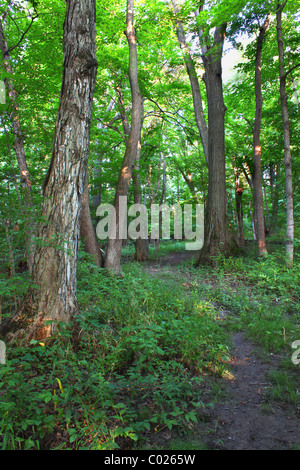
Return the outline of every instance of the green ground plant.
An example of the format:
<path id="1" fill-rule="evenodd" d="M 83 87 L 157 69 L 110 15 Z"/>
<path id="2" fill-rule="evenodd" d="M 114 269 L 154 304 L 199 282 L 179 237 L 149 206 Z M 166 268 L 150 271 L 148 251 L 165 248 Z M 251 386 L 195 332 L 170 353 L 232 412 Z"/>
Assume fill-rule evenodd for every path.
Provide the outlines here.
<path id="1" fill-rule="evenodd" d="M 287 270 L 279 255 L 272 255 L 262 262 L 246 256 L 231 258 L 220 257 L 213 267 L 194 267 L 191 258 L 176 266 L 161 268 L 158 274 L 149 273 L 144 265 L 134 262 L 124 263 L 122 276 L 114 276 L 94 266 L 88 256 L 81 251 L 78 273 L 78 298 L 80 313 L 76 319 L 80 338 L 74 346 L 69 325 L 63 325 L 51 342 L 43 343 L 33 341 L 28 348 L 8 349 L 7 364 L 0 366 L 0 443 L 2 449 L 97 449 L 142 448 L 148 441 L 159 447 L 159 435 L 161 431 L 180 430 L 182 435 L 190 433 L 206 407 L 212 407 L 217 395 L 212 399 L 203 391 L 211 386 L 209 376 L 221 377 L 227 373 L 230 354 L 230 330 L 243 329 L 248 336 L 267 351 L 283 353 L 282 371 L 271 374 L 269 379 L 274 385 L 269 394 L 271 400 L 284 399 L 295 406 L 299 405 L 299 386 L 294 365 L 290 362 L 291 342 L 300 338 L 299 323 L 299 273 L 297 265 Z M 168 243 L 163 246 L 163 254 L 168 252 Z"/>
<path id="2" fill-rule="evenodd" d="M 163 429 L 184 428 L 196 422 L 199 411 L 213 403 L 205 403 L 202 398 L 203 372 L 215 366 L 217 373 L 221 374 L 223 366 L 219 359 L 227 352 L 226 335 L 216 323 L 211 309 L 179 284 L 174 288 L 174 280 L 166 278 L 162 284 L 160 279 L 145 273 L 138 263 L 124 265 L 124 277 L 115 277 L 93 266 L 86 254 L 82 254 L 78 274 L 78 296 L 81 312 L 77 319 L 81 338 L 74 349 L 69 328 L 62 325 L 59 334 L 49 343 L 32 342 L 29 348 L 9 350 L 6 365 L 2 365 L 0 371 L 1 445 L 3 449 L 83 448 L 98 449 L 111 449 L 140 443 Z"/>

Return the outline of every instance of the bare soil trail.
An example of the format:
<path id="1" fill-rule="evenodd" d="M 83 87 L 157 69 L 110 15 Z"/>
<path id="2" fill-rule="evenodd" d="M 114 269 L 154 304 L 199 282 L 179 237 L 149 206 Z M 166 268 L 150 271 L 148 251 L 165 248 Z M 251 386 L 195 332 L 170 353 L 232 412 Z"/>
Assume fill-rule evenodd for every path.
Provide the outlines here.
<path id="1" fill-rule="evenodd" d="M 294 448 L 300 443 L 300 415 L 296 413 L 292 406 L 278 402 L 268 402 L 266 398 L 271 385 L 267 377 L 270 370 L 275 368 L 280 359 L 275 355 L 258 354 L 256 346 L 246 339 L 243 332 L 233 334 L 234 349 L 231 369 L 234 378 L 228 382 L 226 400 L 216 404 L 211 413 L 210 419 L 216 423 L 215 435 L 209 444 L 211 447 L 229 450 L 282 450 Z"/>
<path id="2" fill-rule="evenodd" d="M 284 450 L 300 448 L 300 410 L 282 401 L 268 400 L 268 391 L 272 385 L 268 379 L 268 373 L 279 366 L 281 359 L 279 355 L 260 351 L 259 347 L 247 339 L 243 331 L 232 333 L 233 348 L 231 352 L 230 368 L 231 376 L 229 380 L 219 379 L 225 388 L 225 398 L 221 398 L 211 410 L 206 410 L 204 418 L 197 428 L 199 441 L 209 449 L 236 450 Z M 172 267 L 193 256 L 191 252 L 175 253 L 145 264 L 145 269 L 152 274 L 160 275 L 163 267 Z"/>

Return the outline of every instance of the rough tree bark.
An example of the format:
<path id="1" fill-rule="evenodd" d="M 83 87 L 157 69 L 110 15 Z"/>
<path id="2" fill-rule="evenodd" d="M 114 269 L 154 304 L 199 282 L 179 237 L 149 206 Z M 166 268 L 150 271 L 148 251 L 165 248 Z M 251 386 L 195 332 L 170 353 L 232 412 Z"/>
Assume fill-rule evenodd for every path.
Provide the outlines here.
<path id="1" fill-rule="evenodd" d="M 282 33 L 282 12 L 287 2 L 285 0 L 281 5 L 278 1 L 276 14 L 277 30 L 277 39 L 279 58 L 279 68 L 280 90 L 281 110 L 283 127 L 284 145 L 285 185 L 286 183 L 286 218 L 287 222 L 286 231 L 286 247 L 287 265 L 293 265 L 294 243 L 294 213 L 293 194 L 292 171 L 292 159 L 290 141 L 289 119 L 287 102 L 286 85 L 286 77 L 284 59 L 283 34 Z"/>
<path id="2" fill-rule="evenodd" d="M 78 309 L 76 294 L 76 278 L 80 225 L 81 205 L 88 159 L 90 127 L 94 87 L 97 67 L 95 37 L 95 0 L 68 0 L 63 33 L 63 72 L 61 92 L 51 163 L 44 184 L 44 199 L 42 214 L 44 221 L 39 230 L 40 243 L 36 251 L 32 273 L 33 282 L 37 287 L 27 297 L 22 309 L 1 326 L 0 332 L 6 339 L 25 343 L 32 339 L 44 339 L 50 336 L 61 322 L 71 322 Z"/>
<path id="3" fill-rule="evenodd" d="M 129 49 L 129 76 L 132 99 L 132 109 L 130 133 L 126 142 L 126 149 L 117 185 L 114 202 L 114 206 L 116 213 L 116 237 L 109 237 L 106 254 L 105 262 L 105 266 L 109 271 L 117 273 L 121 272 L 121 261 L 122 239 L 123 234 L 119 233 L 122 225 L 119 201 L 119 196 L 127 196 L 130 182 L 132 175 L 132 170 L 136 159 L 138 144 L 140 137 L 141 123 L 142 97 L 139 88 L 137 72 L 138 68 L 137 61 L 137 46 L 135 30 L 133 25 L 134 11 L 134 0 L 127 0 L 126 29 L 126 33 Z"/>
<path id="4" fill-rule="evenodd" d="M 261 72 L 262 54 L 263 42 L 269 23 L 269 16 L 267 16 L 263 24 L 260 28 L 257 42 L 255 64 L 255 96 L 256 102 L 255 117 L 253 135 L 253 144 L 254 158 L 253 162 L 254 166 L 253 175 L 254 214 L 256 236 L 258 247 L 258 256 L 267 256 L 267 249 L 265 235 L 265 227 L 263 201 L 262 181 L 261 162 L 261 148 L 260 137 L 262 113 L 262 107 L 263 103 L 261 86 Z"/>

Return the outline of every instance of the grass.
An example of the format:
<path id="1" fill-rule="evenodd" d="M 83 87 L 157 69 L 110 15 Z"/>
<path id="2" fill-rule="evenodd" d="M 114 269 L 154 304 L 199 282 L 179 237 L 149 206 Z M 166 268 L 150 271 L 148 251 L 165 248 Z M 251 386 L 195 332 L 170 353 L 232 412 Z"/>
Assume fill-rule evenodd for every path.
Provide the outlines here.
<path id="1" fill-rule="evenodd" d="M 196 274 L 192 273 L 192 282 L 197 288 L 200 295 L 204 296 L 218 308 L 227 310 L 231 312 L 227 322 L 227 326 L 236 329 L 245 329 L 248 336 L 268 350 L 277 351 L 290 347 L 291 343 L 300 338 L 300 271 L 298 262 L 291 268 L 287 268 L 281 259 L 280 254 L 273 254 L 262 260 L 254 260 L 249 257 L 225 258 L 221 257 L 217 260 L 214 268 L 210 270 L 209 277 L 207 268 L 199 268 Z"/>
<path id="2" fill-rule="evenodd" d="M 283 358 L 282 369 L 271 374 L 270 379 L 274 385 L 270 393 L 270 399 L 286 398 L 294 407 L 299 405 L 299 379 L 295 373 L 298 366 L 291 362 L 291 343 L 300 338 L 299 321 L 299 270 L 297 262 L 293 268 L 287 269 L 280 258 L 280 253 L 275 253 L 262 262 L 250 256 L 218 258 L 213 268 L 201 267 L 195 270 L 190 259 L 176 267 L 164 267 L 157 276 L 147 272 L 141 264 L 132 262 L 124 264 L 124 277 L 115 277 L 92 265 L 88 257 L 81 252 L 78 273 L 78 296 L 81 312 L 77 319 L 81 333 L 79 345 L 73 347 L 68 325 L 63 325 L 51 343 L 34 342 L 27 348 L 8 351 L 7 364 L 0 366 L 0 445 L 2 449 L 136 449 L 151 445 L 160 449 L 162 433 L 179 430 L 183 437 L 169 443 L 172 449 L 195 445 L 193 438 L 188 438 L 205 408 L 213 407 L 213 401 L 206 392 L 211 385 L 209 377 L 215 374 L 220 377 L 226 374 L 226 360 L 230 353 L 230 331 L 242 329 L 267 351 L 280 352 Z M 153 260 L 163 254 L 180 251 L 182 245 L 161 242 L 159 252 L 153 252 Z M 229 311 L 226 321 L 219 321 L 219 311 Z"/>

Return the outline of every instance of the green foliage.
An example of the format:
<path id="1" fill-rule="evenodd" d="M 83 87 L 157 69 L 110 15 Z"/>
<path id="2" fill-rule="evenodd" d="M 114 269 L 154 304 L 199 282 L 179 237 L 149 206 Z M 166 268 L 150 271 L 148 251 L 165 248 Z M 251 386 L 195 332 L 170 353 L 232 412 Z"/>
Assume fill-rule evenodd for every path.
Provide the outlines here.
<path id="1" fill-rule="evenodd" d="M 142 445 L 164 429 L 192 429 L 202 408 L 212 405 L 202 393 L 208 374 L 226 375 L 229 353 L 228 329 L 240 329 L 268 351 L 282 353 L 288 361 L 292 341 L 300 338 L 299 322 L 300 278 L 298 254 L 300 234 L 296 225 L 295 262 L 294 267 L 286 267 L 281 249 L 275 250 L 270 242 L 270 256 L 260 261 L 247 248 L 240 256 L 216 257 L 213 267 L 194 269 L 189 261 L 177 268 L 164 268 L 158 276 L 146 273 L 138 263 L 124 264 L 124 276 L 116 277 L 94 266 L 86 254 L 80 253 L 78 272 L 78 299 L 80 311 L 76 320 L 80 335 L 75 346 L 68 325 L 63 325 L 50 343 L 33 342 L 25 349 L 8 350 L 7 364 L 0 366 L 0 445 L 2 449 L 111 449 Z M 145 99 L 140 174 L 144 200 L 159 202 L 164 195 L 167 203 L 198 201 L 205 202 L 207 194 L 207 169 L 195 119 L 190 87 L 176 33 L 172 10 L 167 3 L 156 0 L 137 3 L 135 18 L 138 46 L 138 59 L 140 88 Z M 39 17 L 32 24 L 20 46 L 12 49 L 13 82 L 17 92 L 19 116 L 33 191 L 35 222 L 42 202 L 42 183 L 50 161 L 61 84 L 62 54 L 62 29 L 65 11 L 64 2 L 41 0 L 35 2 Z M 240 63 L 233 78 L 224 87 L 226 107 L 226 169 L 229 227 L 236 232 L 235 169 L 239 174 L 243 190 L 244 224 L 246 238 L 252 239 L 251 206 L 253 194 L 246 177 L 251 178 L 253 168 L 252 129 L 255 107 L 253 60 L 256 42 L 251 40 L 242 53 L 236 34 L 245 33 L 251 36 L 269 6 L 274 11 L 274 2 L 211 2 L 196 20 L 194 15 L 195 3 L 188 0 L 182 4 L 182 17 L 191 33 L 192 51 L 200 78 L 202 71 L 200 46 L 197 38 L 199 26 L 208 29 L 227 20 L 230 40 L 241 50 Z M 129 122 L 131 97 L 128 75 L 128 49 L 125 34 L 125 3 L 118 0 L 101 2 L 97 0 L 97 56 L 99 64 L 95 92 L 90 144 L 89 169 L 91 197 L 100 195 L 103 202 L 112 202 L 126 141 L 119 113 L 117 90 L 122 89 L 124 104 Z M 0 106 L 1 117 L 0 126 L 0 321 L 17 310 L 32 284 L 25 267 L 26 214 L 17 166 L 8 102 Z M 280 112 L 276 28 L 272 23 L 263 48 L 263 110 L 261 136 L 266 222 L 278 242 L 284 241 L 285 219 L 285 196 L 282 127 Z M 295 15 L 298 0 L 283 17 L 287 62 L 293 73 L 286 75 L 295 183 L 298 163 L 299 143 L 299 73 L 297 49 L 299 44 L 299 16 Z M 0 8 L 1 15 L 9 8 L 4 27 L 11 47 L 15 46 L 31 21 L 27 3 L 6 0 Z M 271 376 L 274 386 L 271 396 L 276 399 L 286 396 L 289 403 L 298 404 L 297 380 L 292 382 L 285 371 Z M 150 245 L 149 258 L 160 266 L 160 257 L 165 254 L 175 254 L 183 249 L 183 242 L 161 241 L 158 252 Z M 163 194 L 161 180 L 164 161 L 166 165 L 166 195 Z M 295 221 L 299 214 L 299 192 L 295 184 Z M 62 246 L 58 229 L 57 239 L 47 241 L 60 250 Z M 135 247 L 130 243 L 122 253 L 131 258 Z M 1 61 L 0 80 L 8 78 Z M 200 79 L 201 92 L 205 95 L 205 86 Z M 130 187 L 129 201 L 134 197 Z"/>
<path id="2" fill-rule="evenodd" d="M 1 418 L 0 439 L 2 449 L 41 449 L 45 448 L 98 449 L 113 449 L 143 441 L 146 435 L 154 435 L 164 428 L 191 427 L 197 420 L 198 413 L 205 407 L 212 405 L 201 398 L 202 371 L 215 369 L 220 375 L 224 367 L 220 359 L 227 353 L 226 337 L 216 322 L 212 307 L 185 289 L 181 282 L 174 288 L 174 280 L 166 278 L 163 286 L 158 278 L 146 274 L 138 264 L 126 265 L 124 277 L 115 277 L 92 265 L 87 256 L 82 253 L 78 273 L 78 298 L 82 312 L 77 318 L 80 334 L 80 339 L 75 351 L 71 342 L 70 331 L 63 325 L 51 343 L 32 342 L 29 348 L 9 350 L 7 364 L 0 367 L 0 414 Z"/>
<path id="3" fill-rule="evenodd" d="M 207 374 L 216 374 L 221 377 L 227 375 L 230 345 L 226 331 L 232 328 L 242 328 L 250 337 L 270 351 L 280 351 L 287 355 L 290 368 L 270 377 L 274 385 L 269 394 L 270 400 L 284 399 L 295 406 L 298 402 L 296 379 L 289 379 L 288 370 L 294 371 L 288 356 L 291 352 L 290 343 L 299 337 L 299 272 L 297 263 L 293 268 L 287 268 L 278 250 L 264 260 L 255 260 L 251 255 L 230 258 L 218 257 L 214 268 L 200 267 L 196 269 L 188 262 L 178 267 L 162 267 L 159 275 L 148 274 L 138 263 L 124 264 L 124 276 L 116 277 L 94 266 L 86 254 L 81 253 L 78 274 L 78 296 L 81 312 L 76 320 L 79 327 L 80 337 L 75 349 L 71 339 L 71 332 L 64 324 L 50 343 L 32 342 L 28 348 L 9 350 L 7 364 L 0 366 L 0 440 L 2 449 L 110 449 L 142 447 L 144 443 L 156 438 L 161 430 L 186 429 L 189 433 L 197 421 L 203 408 L 213 406 L 203 393 L 203 387 L 207 389 Z M 224 309 L 227 313 L 226 321 L 219 315 Z"/>
<path id="4" fill-rule="evenodd" d="M 216 302 L 220 309 L 230 310 L 231 314 L 227 323 L 232 327 L 246 328 L 246 333 L 253 339 L 264 346 L 270 351 L 283 350 L 290 352 L 290 344 L 300 336 L 299 325 L 300 286 L 299 279 L 300 273 L 298 261 L 290 269 L 285 265 L 284 257 L 279 250 L 263 260 L 242 256 L 225 258 L 219 255 L 211 279 L 213 290 L 205 285 L 200 287 L 205 293 L 206 298 L 211 299 Z"/>
<path id="5" fill-rule="evenodd" d="M 268 377 L 271 382 L 272 386 L 269 391 L 269 399 L 272 400 L 279 401 L 291 404 L 297 407 L 300 403 L 300 395 L 299 391 L 297 387 L 297 381 L 296 376 L 292 376 L 287 372 L 283 370 L 271 370 Z"/>

